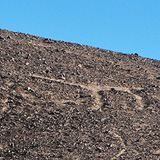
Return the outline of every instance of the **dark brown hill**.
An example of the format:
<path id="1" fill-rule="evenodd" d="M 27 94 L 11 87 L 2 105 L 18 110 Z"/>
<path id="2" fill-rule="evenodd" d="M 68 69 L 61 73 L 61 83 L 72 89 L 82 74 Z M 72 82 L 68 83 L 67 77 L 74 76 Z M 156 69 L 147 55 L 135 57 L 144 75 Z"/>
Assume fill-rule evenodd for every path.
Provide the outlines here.
<path id="1" fill-rule="evenodd" d="M 137 55 L 124 54 L 77 44 L 69 43 L 47 39 L 20 33 L 15 33 L 4 30 L 0 30 L 0 159 L 8 160 L 12 159 L 27 160 L 37 159 L 56 160 L 60 159 L 71 160 L 112 160 L 116 159 L 123 160 L 156 160 L 160 159 L 160 61 L 143 58 Z"/>

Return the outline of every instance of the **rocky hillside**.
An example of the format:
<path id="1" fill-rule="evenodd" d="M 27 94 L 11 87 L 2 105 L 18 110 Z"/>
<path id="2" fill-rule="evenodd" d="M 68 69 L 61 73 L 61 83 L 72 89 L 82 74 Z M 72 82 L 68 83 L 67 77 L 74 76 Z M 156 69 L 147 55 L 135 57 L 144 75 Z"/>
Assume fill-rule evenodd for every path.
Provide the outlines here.
<path id="1" fill-rule="evenodd" d="M 58 160 L 62 159 L 67 160 L 160 160 L 160 61 L 143 58 L 135 54 L 124 54 L 87 46 L 48 39 L 21 33 L 16 33 L 5 30 L 0 30 L 0 160 L 7 160 L 15 159 L 24 160 Z"/>

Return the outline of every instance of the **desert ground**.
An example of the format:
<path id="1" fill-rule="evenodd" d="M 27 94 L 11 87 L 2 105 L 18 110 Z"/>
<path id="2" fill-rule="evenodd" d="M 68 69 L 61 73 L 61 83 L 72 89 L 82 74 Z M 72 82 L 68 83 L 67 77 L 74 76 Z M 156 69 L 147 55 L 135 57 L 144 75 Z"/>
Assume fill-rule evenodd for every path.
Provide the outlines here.
<path id="1" fill-rule="evenodd" d="M 5 30 L 0 30 L 0 160 L 9 160 L 13 159 L 26 160 L 58 160 L 62 159 L 67 160 L 160 160 L 160 61 L 145 58 L 141 57 L 137 54 L 125 54 L 93 47 L 61 41 L 57 41 L 32 35 L 13 32 Z"/>

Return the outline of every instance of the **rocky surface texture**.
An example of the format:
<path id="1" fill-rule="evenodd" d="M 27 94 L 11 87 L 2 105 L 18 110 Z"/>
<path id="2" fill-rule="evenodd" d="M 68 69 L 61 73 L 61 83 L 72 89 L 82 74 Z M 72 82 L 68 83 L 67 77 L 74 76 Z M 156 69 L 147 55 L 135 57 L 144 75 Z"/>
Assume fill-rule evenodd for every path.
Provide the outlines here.
<path id="1" fill-rule="evenodd" d="M 61 159 L 70 160 L 160 160 L 160 61 L 143 58 L 137 55 L 124 54 L 87 46 L 60 41 L 56 41 L 26 34 L 12 32 L 4 30 L 0 30 L 0 160 L 8 160 L 12 159 L 27 160 L 57 160 Z"/>

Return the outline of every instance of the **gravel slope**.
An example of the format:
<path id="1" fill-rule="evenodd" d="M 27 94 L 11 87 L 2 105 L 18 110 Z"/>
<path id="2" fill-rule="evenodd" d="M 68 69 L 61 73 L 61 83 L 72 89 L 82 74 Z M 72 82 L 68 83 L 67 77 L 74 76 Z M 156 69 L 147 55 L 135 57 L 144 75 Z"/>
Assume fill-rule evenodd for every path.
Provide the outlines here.
<path id="1" fill-rule="evenodd" d="M 0 160 L 11 160 L 9 159 L 30 160 L 34 159 L 55 160 L 61 159 L 70 160 L 134 160 L 160 160 L 160 61 L 143 58 L 137 55 L 124 54 L 87 46 L 60 41 L 56 41 L 26 34 L 12 32 L 5 30 L 0 30 Z"/>

